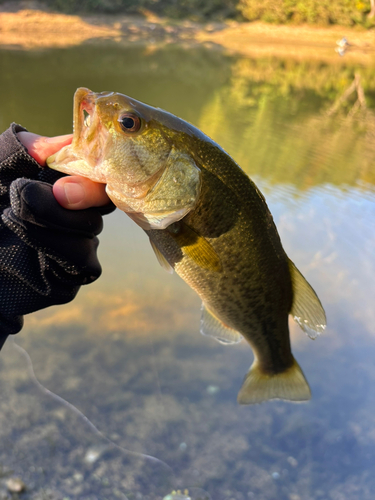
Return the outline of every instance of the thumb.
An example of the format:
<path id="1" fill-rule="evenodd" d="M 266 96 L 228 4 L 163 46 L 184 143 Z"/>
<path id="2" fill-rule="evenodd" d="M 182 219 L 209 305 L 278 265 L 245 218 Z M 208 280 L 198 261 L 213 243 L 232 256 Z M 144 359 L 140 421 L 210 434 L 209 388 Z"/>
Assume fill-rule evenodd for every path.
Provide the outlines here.
<path id="1" fill-rule="evenodd" d="M 68 176 L 60 179 L 53 185 L 53 193 L 57 201 L 65 208 L 73 210 L 80 210 L 91 207 L 97 207 L 107 205 L 111 202 L 105 191 L 105 184 L 96 183 L 86 178 L 78 176 Z"/>

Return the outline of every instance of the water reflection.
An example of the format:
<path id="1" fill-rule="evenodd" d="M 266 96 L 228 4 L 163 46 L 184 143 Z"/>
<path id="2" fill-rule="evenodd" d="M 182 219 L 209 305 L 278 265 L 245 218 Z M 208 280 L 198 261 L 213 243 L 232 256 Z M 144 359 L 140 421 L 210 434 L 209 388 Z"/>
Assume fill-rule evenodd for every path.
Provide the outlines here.
<path id="1" fill-rule="evenodd" d="M 114 89 L 167 109 L 196 124 L 228 150 L 265 193 L 286 250 L 316 290 L 325 306 L 330 326 L 326 334 L 313 343 L 296 327 L 291 326 L 293 349 L 312 387 L 313 400 L 301 406 L 278 402 L 243 408 L 236 405 L 236 394 L 251 363 L 250 349 L 243 343 L 227 348 L 199 335 L 200 299 L 176 276 L 168 276 L 157 263 L 145 235 L 119 211 L 107 217 L 99 251 L 104 273 L 100 281 L 83 289 L 72 304 L 46 310 L 26 318 L 26 327 L 16 339 L 30 354 L 37 377 L 42 384 L 77 407 L 94 425 L 117 445 L 134 452 L 150 455 L 172 467 L 173 474 L 160 475 L 165 483 L 157 483 L 159 472 L 144 470 L 145 465 L 112 449 L 64 407 L 38 393 L 30 378 L 23 357 L 8 344 L 0 359 L 0 463 L 7 478 L 13 469 L 29 486 L 24 498 L 51 492 L 52 497 L 109 498 L 137 498 L 136 493 L 160 500 L 176 489 L 208 493 L 212 499 L 296 500 L 309 498 L 370 499 L 375 488 L 373 419 L 375 404 L 373 277 L 375 273 L 374 130 L 373 125 L 374 71 L 361 68 L 368 111 L 348 119 L 345 106 L 329 118 L 325 113 L 350 84 L 356 69 L 343 65 L 340 69 L 302 63 L 234 60 L 209 51 L 186 51 L 176 48 L 150 54 L 139 48 L 130 50 L 84 47 L 79 49 L 24 54 L 1 52 L 1 128 L 14 119 L 38 133 L 67 133 L 71 128 L 71 103 L 74 90 L 83 84 L 95 90 Z"/>
<path id="2" fill-rule="evenodd" d="M 335 68 L 292 63 L 288 67 L 256 61 L 240 60 L 232 66 L 232 76 L 229 83 L 216 90 L 199 117 L 198 125 L 229 152 L 250 176 L 259 175 L 276 184 L 292 184 L 303 190 L 322 184 L 330 183 L 341 186 L 346 184 L 353 185 L 361 181 L 374 184 L 375 180 L 372 164 L 375 153 L 375 130 L 373 70 L 367 69 L 361 80 L 364 84 L 368 108 L 359 112 L 351 117 L 347 116 L 355 103 L 356 95 L 350 95 L 340 103 L 340 98 L 351 85 L 354 75 L 347 68 L 338 75 Z"/>
<path id="3" fill-rule="evenodd" d="M 7 407 L 5 398 L 2 402 L 2 416 L 8 424 L 2 428 L 11 439 L 4 449 L 7 454 L 6 468 L 1 472 L 3 476 L 11 476 L 16 472 L 22 476 L 28 492 L 40 487 L 42 496 L 56 498 L 63 494 L 87 499 L 93 492 L 100 498 L 110 497 L 127 498 L 124 492 L 134 489 L 152 498 L 174 485 L 173 469 L 154 457 L 128 450 L 102 434 L 89 419 L 70 403 L 42 386 L 35 377 L 31 360 L 26 351 L 10 341 L 5 350 L 5 369 L 8 375 L 15 371 L 15 376 L 11 377 L 13 383 L 7 385 L 7 401 L 11 401 L 15 407 Z M 145 477 L 151 478 L 149 482 L 144 481 Z M 14 414 L 18 417 L 14 422 Z"/>

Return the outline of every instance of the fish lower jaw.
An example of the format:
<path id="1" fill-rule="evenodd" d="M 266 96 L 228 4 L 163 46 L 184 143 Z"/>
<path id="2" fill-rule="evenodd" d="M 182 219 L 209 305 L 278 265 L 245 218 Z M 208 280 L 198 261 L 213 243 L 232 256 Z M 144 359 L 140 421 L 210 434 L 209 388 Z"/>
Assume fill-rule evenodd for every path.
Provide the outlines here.
<path id="1" fill-rule="evenodd" d="M 105 181 L 102 176 L 96 175 L 95 171 L 92 167 L 87 164 L 85 160 L 79 159 L 75 160 L 71 160 L 67 162 L 64 161 L 60 162 L 55 154 L 47 159 L 47 163 L 48 167 L 54 170 L 71 175 L 77 175 L 88 178 L 94 182 L 105 183 Z"/>

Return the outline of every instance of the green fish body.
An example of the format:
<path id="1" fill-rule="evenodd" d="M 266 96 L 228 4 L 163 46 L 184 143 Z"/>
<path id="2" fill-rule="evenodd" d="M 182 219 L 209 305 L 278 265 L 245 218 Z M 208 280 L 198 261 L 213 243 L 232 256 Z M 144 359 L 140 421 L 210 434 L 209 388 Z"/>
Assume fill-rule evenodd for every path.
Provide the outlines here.
<path id="1" fill-rule="evenodd" d="M 310 396 L 309 386 L 291 351 L 288 323 L 288 315 L 292 314 L 304 330 L 313 338 L 324 330 L 326 322 L 324 311 L 316 294 L 286 255 L 265 199 L 256 186 L 227 153 L 195 127 L 165 111 L 149 106 L 117 93 L 94 93 L 86 89 L 78 89 L 75 95 L 74 114 L 74 138 L 71 146 L 67 146 L 47 160 L 50 167 L 67 173 L 81 175 L 106 184 L 107 193 L 117 206 L 126 212 L 148 235 L 159 262 L 168 271 L 174 270 L 203 299 L 201 332 L 227 344 L 238 342 L 244 337 L 253 349 L 254 360 L 238 396 L 239 403 L 248 404 L 276 398 L 297 401 L 309 400 Z"/>

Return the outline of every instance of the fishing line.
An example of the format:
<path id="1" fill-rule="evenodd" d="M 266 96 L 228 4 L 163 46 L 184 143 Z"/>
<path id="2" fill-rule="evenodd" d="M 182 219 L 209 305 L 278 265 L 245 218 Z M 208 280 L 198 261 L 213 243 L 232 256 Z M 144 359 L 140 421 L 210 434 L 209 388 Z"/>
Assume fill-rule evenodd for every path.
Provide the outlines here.
<path id="1" fill-rule="evenodd" d="M 153 463 L 158 464 L 165 468 L 174 478 L 175 474 L 171 467 L 159 459 L 150 455 L 131 451 L 115 443 L 101 432 L 80 410 L 71 403 L 48 389 L 40 383 L 35 374 L 32 361 L 27 351 L 16 343 L 12 337 L 9 337 L 8 342 L 13 343 L 14 348 L 26 359 L 27 366 L 30 377 L 37 388 L 45 395 L 67 408 L 86 424 L 93 433 L 101 438 L 125 455 L 131 456 L 148 460 Z"/>

